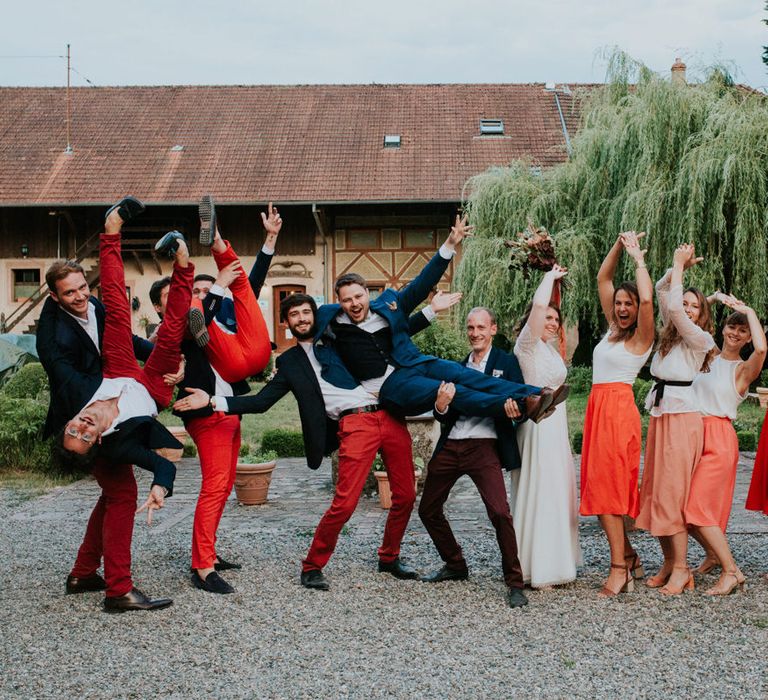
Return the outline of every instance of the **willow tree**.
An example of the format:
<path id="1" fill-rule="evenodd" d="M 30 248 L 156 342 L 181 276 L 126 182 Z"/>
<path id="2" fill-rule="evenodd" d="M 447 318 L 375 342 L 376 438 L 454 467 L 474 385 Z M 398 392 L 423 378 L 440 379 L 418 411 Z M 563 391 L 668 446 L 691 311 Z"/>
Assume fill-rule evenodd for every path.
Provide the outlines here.
<path id="1" fill-rule="evenodd" d="M 568 267 L 570 283 L 562 298 L 566 319 L 586 321 L 595 329 L 601 320 L 595 279 L 602 258 L 622 230 L 647 231 L 647 262 L 652 276 L 659 276 L 671 262 L 674 248 L 682 242 L 693 242 L 705 259 L 690 275 L 691 282 L 708 291 L 723 289 L 742 297 L 765 317 L 768 298 L 768 241 L 768 106 L 765 96 L 732 84 L 725 70 L 713 70 L 707 81 L 689 85 L 670 82 L 619 52 L 611 57 L 607 84 L 580 96 L 582 118 L 569 162 L 540 173 L 525 162 L 515 162 L 505 168 L 494 168 L 468 181 L 465 206 L 476 229 L 476 238 L 466 243 L 462 262 L 457 272 L 457 288 L 464 291 L 463 309 L 482 304 L 497 309 L 502 330 L 507 333 L 530 299 L 539 280 L 509 268 L 509 253 L 503 245 L 530 223 L 547 228 L 555 241 L 558 261 Z M 629 264 L 619 274 L 630 276 Z"/>

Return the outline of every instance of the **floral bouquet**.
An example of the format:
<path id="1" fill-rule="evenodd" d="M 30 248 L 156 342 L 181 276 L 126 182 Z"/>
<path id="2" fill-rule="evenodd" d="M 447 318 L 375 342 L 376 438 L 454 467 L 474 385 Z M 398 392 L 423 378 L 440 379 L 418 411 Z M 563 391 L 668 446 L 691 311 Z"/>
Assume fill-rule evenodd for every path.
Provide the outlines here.
<path id="1" fill-rule="evenodd" d="M 516 239 L 505 241 L 505 247 L 512 250 L 509 268 L 522 271 L 524 278 L 529 280 L 530 270 L 549 271 L 557 263 L 553 240 L 545 228 L 535 226 L 530 222 L 526 231 L 520 232 Z"/>

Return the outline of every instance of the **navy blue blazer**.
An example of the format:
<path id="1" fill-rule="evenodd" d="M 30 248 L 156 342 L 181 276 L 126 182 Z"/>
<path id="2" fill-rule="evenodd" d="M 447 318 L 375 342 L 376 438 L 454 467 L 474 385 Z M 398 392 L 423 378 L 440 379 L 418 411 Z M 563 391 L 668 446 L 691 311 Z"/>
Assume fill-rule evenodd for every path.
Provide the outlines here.
<path id="1" fill-rule="evenodd" d="M 443 258 L 438 251 L 427 264 L 417 277 L 400 290 L 387 289 L 376 299 L 370 302 L 370 309 L 387 320 L 392 330 L 392 358 L 402 367 L 411 367 L 437 358 L 423 354 L 411 340 L 409 328 L 409 318 L 414 309 L 424 301 L 443 276 L 451 260 Z M 334 336 L 330 323 L 341 311 L 341 304 L 325 304 L 318 309 L 318 326 L 315 341 L 315 354 L 322 367 L 322 376 L 326 381 L 342 388 L 354 388 L 358 383 L 348 371 L 332 347 Z"/>
<path id="2" fill-rule="evenodd" d="M 497 435 L 497 448 L 502 466 L 508 470 L 521 468 L 521 461 L 515 431 L 515 422 L 505 417 L 494 418 L 494 425 Z M 484 374 L 498 377 L 522 384 L 524 380 L 517 358 L 512 354 L 504 352 L 496 347 L 491 347 Z M 433 454 L 432 458 L 443 448 L 451 430 L 460 416 L 459 412 L 450 408 L 446 414 L 433 413 L 441 425 L 441 433 Z M 470 356 L 464 359 L 463 364 L 467 364 Z"/>

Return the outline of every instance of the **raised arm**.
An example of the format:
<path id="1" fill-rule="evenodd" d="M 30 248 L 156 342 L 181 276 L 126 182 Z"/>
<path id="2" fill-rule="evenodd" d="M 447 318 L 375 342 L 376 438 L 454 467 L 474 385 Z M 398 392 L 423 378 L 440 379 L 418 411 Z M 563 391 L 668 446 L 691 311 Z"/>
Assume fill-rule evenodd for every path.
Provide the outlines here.
<path id="1" fill-rule="evenodd" d="M 670 288 L 668 294 L 668 306 L 667 311 L 669 318 L 686 344 L 695 351 L 707 351 L 713 348 L 715 344 L 711 334 L 702 329 L 688 317 L 684 309 L 682 283 L 685 270 L 701 261 L 703 258 L 696 258 L 694 246 L 689 244 L 684 244 L 676 248 L 670 280 Z"/>
<path id="2" fill-rule="evenodd" d="M 610 326 L 613 314 L 613 304 L 614 286 L 613 281 L 619 260 L 624 247 L 622 243 L 621 234 L 615 242 L 604 259 L 599 269 L 597 277 L 598 292 L 602 310 L 607 322 Z"/>
<path id="3" fill-rule="evenodd" d="M 637 329 L 629 343 L 631 348 L 639 354 L 642 354 L 650 348 L 654 341 L 655 335 L 655 323 L 653 305 L 653 285 L 644 260 L 646 250 L 641 248 L 638 241 L 645 233 L 626 232 L 621 235 L 621 242 L 627 254 L 632 258 L 636 265 L 635 279 L 638 291 L 639 303 L 637 322 Z"/>
<path id="4" fill-rule="evenodd" d="M 276 244 L 283 222 L 276 206 L 269 202 L 267 214 L 260 213 L 266 234 L 264 244 L 257 257 L 249 276 L 249 281 L 257 300 L 263 285 L 276 248 Z"/>
<path id="5" fill-rule="evenodd" d="M 748 359 L 737 367 L 736 374 L 736 388 L 741 395 L 748 390 L 750 384 L 760 375 L 768 350 L 768 344 L 763 327 L 755 311 L 730 295 L 721 295 L 720 301 L 735 311 L 745 314 L 748 320 L 753 350 Z"/>
<path id="6" fill-rule="evenodd" d="M 534 295 L 530 314 L 526 323 L 529 329 L 532 338 L 538 340 L 543 334 L 546 321 L 547 310 L 551 299 L 555 281 L 564 277 L 567 273 L 567 269 L 558 265 L 554 265 L 552 269 L 545 273 Z"/>

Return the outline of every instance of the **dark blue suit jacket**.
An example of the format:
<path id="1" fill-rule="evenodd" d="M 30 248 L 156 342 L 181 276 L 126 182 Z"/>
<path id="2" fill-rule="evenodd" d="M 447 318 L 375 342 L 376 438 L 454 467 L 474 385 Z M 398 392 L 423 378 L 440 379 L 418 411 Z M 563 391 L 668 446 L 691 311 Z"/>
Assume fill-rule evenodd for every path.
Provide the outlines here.
<path id="1" fill-rule="evenodd" d="M 515 423 L 506 417 L 494 418 L 494 425 L 497 435 L 497 448 L 502 466 L 508 470 L 521 468 L 521 461 L 515 431 Z M 485 369 L 485 375 L 500 377 L 523 385 L 524 379 L 517 358 L 512 354 L 506 353 L 492 346 Z M 434 452 L 433 457 L 443 448 L 450 432 L 460 416 L 458 412 L 450 408 L 446 414 L 434 413 L 435 417 L 441 424 L 441 433 Z M 470 356 L 467 356 L 462 364 L 466 365 Z"/>
<path id="2" fill-rule="evenodd" d="M 388 321 L 392 332 L 392 358 L 402 367 L 411 367 L 437 358 L 423 354 L 411 340 L 409 328 L 409 317 L 415 308 L 426 299 L 428 295 L 442 277 L 450 263 L 450 259 L 443 258 L 438 251 L 415 279 L 400 290 L 387 289 L 376 299 L 371 302 L 370 310 L 382 316 Z M 318 327 L 315 339 L 315 354 L 322 367 L 322 375 L 325 380 L 342 388 L 354 388 L 358 383 L 348 371 L 332 347 L 334 336 L 330 323 L 341 311 L 340 304 L 325 304 L 318 309 Z"/>

